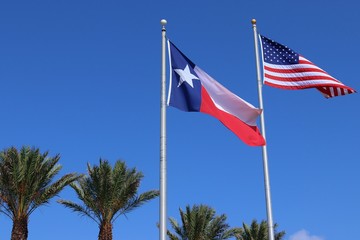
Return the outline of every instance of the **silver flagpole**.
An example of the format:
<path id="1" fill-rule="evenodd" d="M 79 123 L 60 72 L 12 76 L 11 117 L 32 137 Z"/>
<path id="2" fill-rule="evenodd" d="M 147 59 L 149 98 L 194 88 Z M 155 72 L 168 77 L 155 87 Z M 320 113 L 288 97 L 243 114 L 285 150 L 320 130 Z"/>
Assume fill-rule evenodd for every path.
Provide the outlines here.
<path id="1" fill-rule="evenodd" d="M 268 224 L 269 240 L 274 240 L 274 228 L 272 216 L 271 194 L 270 193 L 270 183 L 268 169 L 268 164 L 267 147 L 265 144 L 262 148 L 263 152 L 263 161 L 264 181 L 266 197 L 267 219 Z M 263 111 L 260 117 L 261 121 L 261 131 L 264 138 L 265 139 L 266 139 L 264 117 L 264 112 L 262 93 L 262 83 L 260 69 L 259 53 L 258 46 L 258 36 L 256 26 L 256 20 L 252 19 L 252 23 L 254 35 L 254 40 L 256 60 L 256 65 L 257 77 L 258 87 L 259 101 L 260 107 Z"/>
<path id="2" fill-rule="evenodd" d="M 167 22 L 165 19 L 161 19 L 162 31 L 162 54 L 161 59 L 162 57 L 161 76 L 161 118 L 160 141 L 160 240 L 166 240 L 167 227 L 166 226 L 167 217 L 166 200 L 166 140 L 166 69 L 165 71 L 166 63 L 166 31 L 165 26 Z"/>

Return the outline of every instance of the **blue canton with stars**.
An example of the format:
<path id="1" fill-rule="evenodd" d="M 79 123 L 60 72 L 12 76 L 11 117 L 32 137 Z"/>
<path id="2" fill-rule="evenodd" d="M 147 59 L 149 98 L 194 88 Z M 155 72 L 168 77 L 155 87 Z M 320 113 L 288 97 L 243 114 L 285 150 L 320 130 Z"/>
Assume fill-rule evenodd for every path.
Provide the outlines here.
<path id="1" fill-rule="evenodd" d="M 298 64 L 299 62 L 299 54 L 294 51 L 286 46 L 285 46 L 270 39 L 260 35 L 262 43 L 263 50 L 263 54 L 264 62 L 271 64 L 282 65 L 287 65 Z"/>

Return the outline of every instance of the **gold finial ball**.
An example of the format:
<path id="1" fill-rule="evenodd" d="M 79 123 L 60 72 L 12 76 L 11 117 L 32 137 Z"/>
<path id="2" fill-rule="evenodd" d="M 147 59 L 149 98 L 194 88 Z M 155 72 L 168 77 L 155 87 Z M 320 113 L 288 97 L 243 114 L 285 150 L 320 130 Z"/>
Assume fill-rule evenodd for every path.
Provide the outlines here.
<path id="1" fill-rule="evenodd" d="M 252 24 L 256 24 L 256 19 L 253 19 L 251 20 Z"/>

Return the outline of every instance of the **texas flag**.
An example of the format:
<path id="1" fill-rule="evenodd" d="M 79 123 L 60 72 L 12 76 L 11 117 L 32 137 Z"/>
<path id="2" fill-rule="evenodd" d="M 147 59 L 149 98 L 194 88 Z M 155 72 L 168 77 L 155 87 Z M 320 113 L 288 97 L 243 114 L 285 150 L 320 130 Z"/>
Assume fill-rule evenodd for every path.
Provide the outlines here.
<path id="1" fill-rule="evenodd" d="M 191 112 L 202 112 L 210 115 L 218 119 L 224 125 L 238 136 L 242 141 L 251 146 L 261 146 L 265 145 L 265 141 L 256 125 L 256 121 L 262 110 L 255 107 L 231 92 L 220 84 L 186 57 L 172 42 L 168 41 L 169 59 L 171 70 L 168 100 L 168 105 L 172 106 L 184 111 Z"/>

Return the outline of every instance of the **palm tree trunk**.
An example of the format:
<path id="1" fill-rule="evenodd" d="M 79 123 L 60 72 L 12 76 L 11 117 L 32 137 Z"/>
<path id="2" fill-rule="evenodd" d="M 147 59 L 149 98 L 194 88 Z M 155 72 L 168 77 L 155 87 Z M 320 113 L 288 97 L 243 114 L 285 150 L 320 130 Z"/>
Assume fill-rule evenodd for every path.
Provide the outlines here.
<path id="1" fill-rule="evenodd" d="M 98 236 L 98 240 L 112 240 L 112 223 L 110 222 L 102 222 L 100 226 L 100 231 Z"/>
<path id="2" fill-rule="evenodd" d="M 11 240 L 27 240 L 28 236 L 28 221 L 27 217 L 20 217 L 19 219 L 15 219 L 13 220 L 13 224 L 11 236 Z"/>

